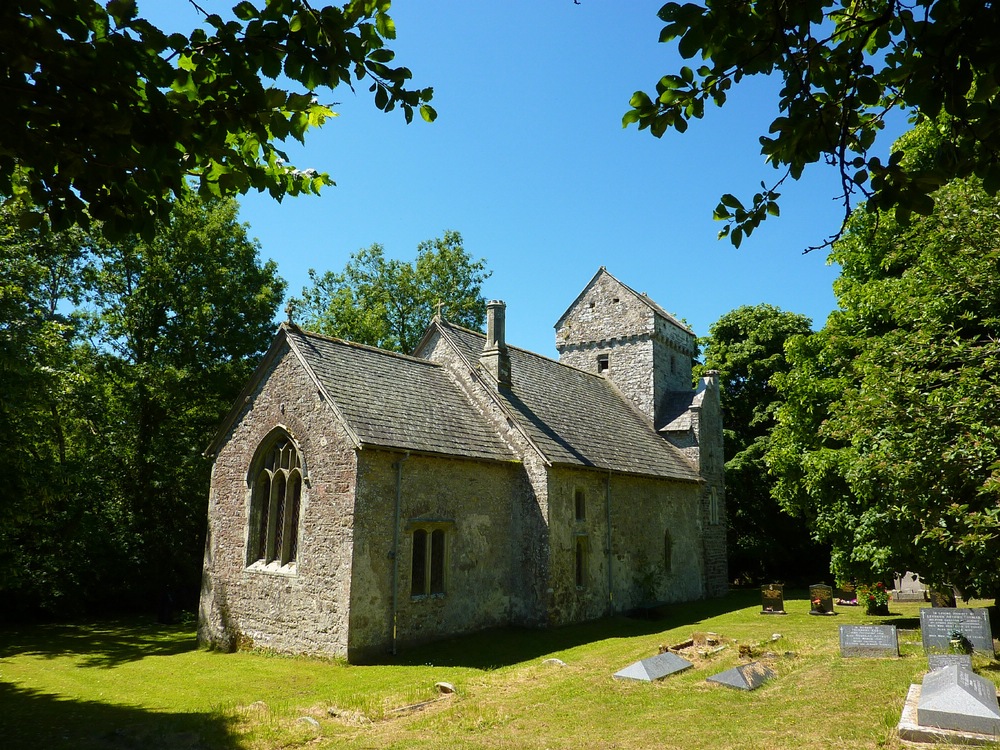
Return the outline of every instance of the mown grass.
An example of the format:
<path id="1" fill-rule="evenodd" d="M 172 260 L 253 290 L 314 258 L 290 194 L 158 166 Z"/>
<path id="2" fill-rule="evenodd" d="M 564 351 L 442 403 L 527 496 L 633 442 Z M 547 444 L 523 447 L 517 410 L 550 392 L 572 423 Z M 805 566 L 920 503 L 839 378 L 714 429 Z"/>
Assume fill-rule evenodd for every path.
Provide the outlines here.
<path id="1" fill-rule="evenodd" d="M 892 602 L 890 618 L 870 618 L 857 608 L 838 608 L 836 617 L 811 617 L 805 592 L 786 597 L 787 616 L 762 616 L 757 592 L 743 590 L 718 601 L 675 605 L 666 619 L 652 622 L 615 618 L 549 631 L 492 631 L 408 651 L 391 663 L 356 667 L 335 661 L 249 652 L 226 654 L 198 650 L 192 627 L 166 627 L 132 621 L 0 629 L 0 747 L 96 750 L 269 750 L 273 748 L 688 748 L 902 748 L 894 733 L 909 683 L 919 682 L 927 666 L 919 638 L 919 605 Z M 687 671 L 653 684 L 614 681 L 610 675 L 622 667 L 690 637 L 695 630 L 720 633 L 731 645 Z M 844 659 L 839 656 L 838 625 L 855 623 L 897 624 L 902 655 L 900 659 Z M 736 643 L 752 644 L 757 654 L 766 653 L 777 678 L 748 694 L 707 683 L 704 678 L 740 663 Z M 1000 682 L 1000 664 L 982 660 L 979 671 Z M 453 683 L 457 694 L 441 699 L 434 686 L 439 680 Z M 542 664 L 549 657 L 561 659 L 565 667 Z"/>

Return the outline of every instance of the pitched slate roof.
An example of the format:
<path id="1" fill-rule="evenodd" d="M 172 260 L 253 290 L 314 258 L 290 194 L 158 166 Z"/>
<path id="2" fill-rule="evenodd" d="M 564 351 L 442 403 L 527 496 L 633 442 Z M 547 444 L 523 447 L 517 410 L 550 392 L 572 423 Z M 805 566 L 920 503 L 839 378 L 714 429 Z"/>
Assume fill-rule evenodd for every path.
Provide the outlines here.
<path id="1" fill-rule="evenodd" d="M 512 385 L 510 389 L 501 389 L 495 394 L 517 421 L 520 427 L 551 463 L 591 467 L 618 472 L 695 481 L 699 479 L 698 470 L 681 451 L 654 432 L 651 425 L 626 400 L 607 378 L 570 367 L 542 356 L 514 347 L 508 347 L 511 361 Z M 442 332 L 472 365 L 477 362 L 485 342 L 485 335 L 441 321 L 436 321 Z"/>
<path id="2" fill-rule="evenodd" d="M 282 326 L 290 345 L 300 355 L 362 446 L 366 445 L 491 460 L 512 461 L 516 458 L 449 376 L 444 367 L 436 363 L 302 331 L 296 327 Z"/>

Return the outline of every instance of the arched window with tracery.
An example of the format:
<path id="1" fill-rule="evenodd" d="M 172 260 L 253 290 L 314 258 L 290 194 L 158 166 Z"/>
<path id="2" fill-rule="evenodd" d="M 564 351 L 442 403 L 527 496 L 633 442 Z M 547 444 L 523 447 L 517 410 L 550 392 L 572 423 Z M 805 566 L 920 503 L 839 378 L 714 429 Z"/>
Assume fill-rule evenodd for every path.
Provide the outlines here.
<path id="1" fill-rule="evenodd" d="M 298 526 L 302 487 L 302 461 L 298 450 L 287 434 L 280 432 L 266 440 L 255 461 L 251 490 L 251 503 L 247 565 L 259 562 L 284 566 L 296 562 L 298 541 Z"/>

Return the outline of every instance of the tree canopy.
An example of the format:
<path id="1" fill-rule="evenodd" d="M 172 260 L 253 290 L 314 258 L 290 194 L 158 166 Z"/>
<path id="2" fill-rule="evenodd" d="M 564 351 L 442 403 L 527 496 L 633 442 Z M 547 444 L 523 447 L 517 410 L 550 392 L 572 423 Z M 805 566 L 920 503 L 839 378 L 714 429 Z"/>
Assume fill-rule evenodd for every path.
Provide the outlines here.
<path id="1" fill-rule="evenodd" d="M 725 314 L 710 327 L 709 336 L 700 341 L 705 361 L 698 369 L 719 371 L 723 415 L 727 502 L 729 564 L 730 576 L 751 582 L 798 580 L 804 584 L 811 575 L 817 581 L 829 570 L 829 552 L 811 540 L 803 521 L 784 512 L 771 494 L 773 480 L 764 459 L 781 400 L 771 381 L 773 376 L 789 369 L 784 354 L 785 342 L 795 336 L 805 336 L 811 334 L 811 321 L 805 316 L 785 311 L 767 304 L 740 307 Z"/>
<path id="2" fill-rule="evenodd" d="M 167 590 L 190 606 L 197 592 L 204 538 L 204 505 L 210 465 L 201 453 L 271 339 L 274 315 L 285 290 L 272 262 L 260 263 L 257 247 L 238 220 L 235 200 L 181 200 L 151 242 L 130 239 L 116 242 L 86 235 L 79 227 L 63 233 L 23 227 L 9 206 L 0 212 L 0 444 L 7 459 L 0 477 L 0 545 L 11 558 L 0 574 L 0 591 L 7 612 L 38 609 L 64 613 L 87 607 L 150 605 Z"/>
<path id="3" fill-rule="evenodd" d="M 321 102 L 316 93 L 357 82 L 368 83 L 376 107 L 387 112 L 399 106 L 408 122 L 416 108 L 425 120 L 434 120 L 431 88 L 408 89 L 411 73 L 406 67 L 393 67 L 394 54 L 384 43 L 396 37 L 388 0 L 351 0 L 340 7 L 313 8 L 309 0 L 241 0 L 227 17 L 205 13 L 204 26 L 185 33 L 170 33 L 141 18 L 136 0 L 13 0 L 0 4 L 0 65 L 4 80 L 4 105 L 0 110 L 0 196 L 38 207 L 40 212 L 20 213 L 23 222 L 48 218 L 57 230 L 97 220 L 102 231 L 116 239 L 138 231 L 150 238 L 157 221 L 164 221 L 175 200 L 189 192 L 191 180 L 202 197 L 220 197 L 265 190 L 275 197 L 317 192 L 332 181 L 327 174 L 292 166 L 279 145 L 290 137 L 303 142 L 306 132 L 334 114 L 329 102 Z"/>
<path id="4" fill-rule="evenodd" d="M 952 181 L 935 194 L 936 212 L 905 225 L 886 213 L 861 207 L 851 216 L 846 237 L 835 245 L 832 256 L 844 269 L 835 287 L 840 306 L 820 333 L 791 341 L 787 354 L 792 370 L 775 380 L 783 400 L 767 460 L 779 478 L 775 494 L 784 507 L 807 516 L 817 537 L 832 544 L 834 570 L 842 577 L 870 578 L 911 569 L 932 583 L 957 585 L 966 595 L 994 596 L 1000 589 L 1000 429 L 1000 251 L 1000 201 L 974 178 Z"/>
<path id="5" fill-rule="evenodd" d="M 303 315 L 302 326 L 321 333 L 403 353 L 412 352 L 435 313 L 436 304 L 441 303 L 446 317 L 453 323 L 478 330 L 485 324 L 486 306 L 481 291 L 482 284 L 491 274 L 484 259 L 474 260 L 464 247 L 461 234 L 447 230 L 442 237 L 418 244 L 416 261 L 412 263 L 386 257 L 382 245 L 376 244 L 354 253 L 343 271 L 319 274 L 313 269 L 308 270 L 312 285 L 303 289 L 302 297 L 292 299 L 292 307 Z"/>
<path id="6" fill-rule="evenodd" d="M 675 43 L 682 59 L 702 58 L 702 65 L 685 66 L 660 78 L 653 95 L 636 91 L 623 121 L 660 137 L 671 127 L 683 133 L 691 120 L 704 117 L 706 104 L 724 105 L 729 91 L 748 76 L 777 74 L 783 80 L 774 120 L 760 139 L 762 155 L 780 174 L 747 202 L 726 193 L 714 211 L 716 218 L 727 222 L 719 237 L 728 236 L 736 247 L 769 215 L 778 215 L 778 189 L 787 177 L 798 179 L 807 165 L 823 160 L 839 168 L 845 220 L 856 197 L 865 198 L 872 209 L 894 209 L 901 224 L 912 214 L 929 215 L 935 203 L 933 192 L 950 179 L 977 175 L 985 192 L 994 196 L 1000 188 L 1000 20 L 992 4 L 974 0 L 707 0 L 701 4 L 669 2 L 660 9 L 660 42 Z M 919 165 L 902 161 L 904 151 L 898 144 L 885 162 L 870 153 L 890 111 L 902 108 L 915 124 L 932 124 L 942 135 L 928 159 Z"/>

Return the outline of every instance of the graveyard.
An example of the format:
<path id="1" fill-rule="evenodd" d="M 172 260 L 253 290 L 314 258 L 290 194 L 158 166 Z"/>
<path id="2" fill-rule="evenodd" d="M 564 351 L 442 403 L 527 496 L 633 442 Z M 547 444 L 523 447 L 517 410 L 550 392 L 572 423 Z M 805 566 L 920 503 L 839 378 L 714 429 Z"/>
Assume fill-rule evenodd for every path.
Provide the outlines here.
<path id="1" fill-rule="evenodd" d="M 193 625 L 164 626 L 132 620 L 69 626 L 49 625 L 0 629 L 0 730 L 7 746 L 111 750 L 134 748 L 254 750 L 268 748 L 577 748 L 581 747 L 678 748 L 918 748 L 900 738 L 901 719 L 910 708 L 914 726 L 918 714 L 989 732 L 999 725 L 993 713 L 1000 666 L 995 657 L 987 602 L 971 602 L 947 611 L 919 601 L 890 602 L 888 616 L 867 616 L 863 607 L 832 604 L 832 613 L 814 616 L 816 591 L 783 590 L 780 603 L 757 588 L 732 591 L 725 599 L 666 606 L 660 619 L 609 618 L 556 629 L 491 631 L 402 652 L 390 662 L 365 666 L 249 650 L 226 654 L 197 648 Z M 970 652 L 956 655 L 950 641 L 958 622 Z"/>

